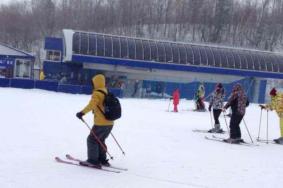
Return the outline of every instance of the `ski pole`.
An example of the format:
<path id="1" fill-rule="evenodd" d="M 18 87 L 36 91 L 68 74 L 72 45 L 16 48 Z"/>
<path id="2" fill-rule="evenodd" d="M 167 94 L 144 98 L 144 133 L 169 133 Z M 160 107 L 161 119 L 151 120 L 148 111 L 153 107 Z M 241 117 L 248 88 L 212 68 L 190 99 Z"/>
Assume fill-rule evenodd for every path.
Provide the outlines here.
<path id="1" fill-rule="evenodd" d="M 253 143 L 254 143 L 251 136 L 245 121 L 243 117 L 243 121 L 247 131 L 252 142 Z"/>
<path id="2" fill-rule="evenodd" d="M 105 146 L 100 140 L 97 136 L 93 131 L 90 126 L 89 126 L 87 122 L 85 122 L 85 120 L 81 118 L 82 122 L 86 125 L 91 132 L 93 136 L 94 136 L 96 140 L 107 154 L 109 155 L 110 159 L 114 160 L 113 159 L 113 156 L 110 154 Z"/>
<path id="3" fill-rule="evenodd" d="M 118 146 L 122 152 L 123 155 L 125 155 L 125 153 L 120 145 L 117 140 L 111 132 L 111 135 Z"/>
<path id="4" fill-rule="evenodd" d="M 267 132 L 266 130 L 267 134 L 266 132 L 267 136 L 266 134 L 267 138 L 267 145 L 268 143 L 268 124 L 269 126 L 268 119 L 268 113 L 269 111 L 267 109 Z"/>
<path id="5" fill-rule="evenodd" d="M 261 139 L 259 138 L 260 136 L 261 125 L 262 117 L 262 110 L 264 109 L 261 109 L 260 117 L 259 128 L 257 140 Z"/>
<path id="6" fill-rule="evenodd" d="M 167 110 L 169 113 L 169 110 L 171 102 L 171 97 L 169 100 L 168 110 Z"/>
<path id="7" fill-rule="evenodd" d="M 224 118 L 225 122 L 225 123 L 228 133 L 230 133 L 227 122 L 225 115 L 226 117 L 225 110 L 223 113 Z"/>

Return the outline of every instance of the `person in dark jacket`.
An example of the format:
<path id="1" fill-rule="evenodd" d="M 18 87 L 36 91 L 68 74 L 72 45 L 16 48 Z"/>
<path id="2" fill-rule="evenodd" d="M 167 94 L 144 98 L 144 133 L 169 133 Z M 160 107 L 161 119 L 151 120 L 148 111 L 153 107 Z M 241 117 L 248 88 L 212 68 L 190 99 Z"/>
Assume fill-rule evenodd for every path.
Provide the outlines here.
<path id="1" fill-rule="evenodd" d="M 113 127 L 114 122 L 106 119 L 101 111 L 104 111 L 103 100 L 104 102 L 105 95 L 97 90 L 100 90 L 106 93 L 108 92 L 105 86 L 105 78 L 103 74 L 99 74 L 94 76 L 92 80 L 94 88 L 91 99 L 86 107 L 75 115 L 80 119 L 87 113 L 92 111 L 94 115 L 94 125 L 92 128 L 91 132 L 87 138 L 87 144 L 88 158 L 86 162 L 100 167 L 100 165 L 109 166 L 110 165 L 106 156 L 106 151 L 107 147 L 105 143 L 105 139 L 109 136 Z M 94 137 L 93 132 L 95 135 Z M 103 144 L 103 146 L 100 145 Z"/>
<path id="2" fill-rule="evenodd" d="M 216 86 L 214 91 L 210 99 L 209 107 L 208 109 L 211 113 L 211 109 L 213 108 L 213 112 L 214 122 L 215 120 L 214 128 L 211 129 L 207 132 L 214 133 L 222 133 L 223 131 L 221 128 L 219 120 L 219 117 L 222 111 L 223 106 L 224 94 L 224 89 L 222 84 L 220 83 L 219 82 Z"/>
<path id="3" fill-rule="evenodd" d="M 244 91 L 242 87 L 238 82 L 233 88 L 232 93 L 223 109 L 223 111 L 224 111 L 230 107 L 231 107 L 232 111 L 232 115 L 230 121 L 230 138 L 226 139 L 224 139 L 225 142 L 234 143 L 240 143 L 244 141 L 241 139 L 241 135 L 240 124 L 245 114 L 246 110 L 246 108 L 249 104 L 249 102 L 247 96 Z"/>

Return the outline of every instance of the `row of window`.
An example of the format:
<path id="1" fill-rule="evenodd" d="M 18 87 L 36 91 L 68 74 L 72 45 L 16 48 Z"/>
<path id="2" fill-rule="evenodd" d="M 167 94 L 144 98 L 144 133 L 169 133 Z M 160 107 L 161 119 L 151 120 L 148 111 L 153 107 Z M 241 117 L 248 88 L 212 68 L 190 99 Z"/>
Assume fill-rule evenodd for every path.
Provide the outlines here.
<path id="1" fill-rule="evenodd" d="M 229 68 L 244 69 L 265 71 L 272 72 L 283 72 L 283 57 L 274 54 L 252 51 L 231 49 L 206 46 L 201 46 L 189 44 L 164 42 L 143 39 L 139 39 L 98 34 L 82 33 L 76 32 L 73 37 L 73 53 L 78 54 L 109 57 L 128 59 L 149 61 L 165 63 L 196 65 L 219 67 Z"/>
<path id="2" fill-rule="evenodd" d="M 61 61 L 61 52 L 60 51 L 52 50 L 47 50 L 46 53 L 46 60 L 55 61 Z"/>

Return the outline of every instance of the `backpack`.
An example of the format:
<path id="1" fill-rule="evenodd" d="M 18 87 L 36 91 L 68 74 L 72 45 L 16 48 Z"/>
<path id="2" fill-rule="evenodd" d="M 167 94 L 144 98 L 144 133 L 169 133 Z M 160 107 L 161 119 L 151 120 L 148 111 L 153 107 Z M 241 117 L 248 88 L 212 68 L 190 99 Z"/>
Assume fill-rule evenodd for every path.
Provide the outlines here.
<path id="1" fill-rule="evenodd" d="M 102 113 L 107 120 L 113 121 L 119 119 L 121 116 L 121 106 L 119 101 L 117 97 L 115 97 L 115 95 L 110 92 L 106 93 L 105 92 L 101 90 L 96 90 L 99 92 L 104 94 L 105 98 L 103 102 L 104 108 L 104 113 L 98 105 L 98 108 Z"/>

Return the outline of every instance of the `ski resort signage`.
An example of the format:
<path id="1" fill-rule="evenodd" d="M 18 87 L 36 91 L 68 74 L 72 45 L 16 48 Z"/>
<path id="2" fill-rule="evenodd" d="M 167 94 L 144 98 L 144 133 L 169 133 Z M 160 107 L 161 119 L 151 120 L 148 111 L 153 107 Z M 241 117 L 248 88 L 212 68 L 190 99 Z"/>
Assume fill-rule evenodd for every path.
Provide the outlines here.
<path id="1" fill-rule="evenodd" d="M 0 59 L 0 68 L 3 68 L 10 67 L 14 65 L 14 59 Z"/>

